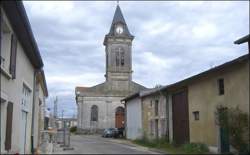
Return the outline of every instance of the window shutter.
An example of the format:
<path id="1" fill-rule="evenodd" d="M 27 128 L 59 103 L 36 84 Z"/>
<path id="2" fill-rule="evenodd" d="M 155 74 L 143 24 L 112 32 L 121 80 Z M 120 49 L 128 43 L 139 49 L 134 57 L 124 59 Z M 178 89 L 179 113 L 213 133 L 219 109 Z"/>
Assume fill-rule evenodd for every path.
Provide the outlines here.
<path id="1" fill-rule="evenodd" d="M 2 31 L 2 26 L 3 20 L 2 13 L 0 10 L 0 32 L 1 30 L 0 37 L 0 55 L 2 55 L 2 48 L 1 50 L 2 44 L 2 33 L 3 29 Z M 2 61 L 2 59 L 0 60 L 1 61 Z M 0 62 L 1 63 L 3 62 Z"/>
<path id="2" fill-rule="evenodd" d="M 10 57 L 11 55 L 10 60 L 10 74 L 12 75 L 12 79 L 15 79 L 16 77 L 16 60 L 17 44 L 17 40 L 16 36 L 12 34 L 11 39 L 11 53 Z"/>
<path id="3" fill-rule="evenodd" d="M 11 149 L 11 145 L 12 129 L 12 125 L 13 109 L 13 103 L 9 102 L 7 106 L 7 113 L 6 126 L 6 130 L 5 145 L 5 150 L 9 150 Z"/>

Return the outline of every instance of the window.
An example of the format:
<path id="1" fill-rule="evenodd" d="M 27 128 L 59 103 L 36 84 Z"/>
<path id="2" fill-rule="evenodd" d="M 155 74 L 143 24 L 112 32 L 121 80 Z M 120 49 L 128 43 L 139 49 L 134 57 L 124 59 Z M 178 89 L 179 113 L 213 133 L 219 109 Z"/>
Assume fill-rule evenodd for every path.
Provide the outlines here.
<path id="1" fill-rule="evenodd" d="M 194 120 L 199 120 L 199 111 L 195 111 L 193 112 Z"/>
<path id="2" fill-rule="evenodd" d="M 119 66 L 119 52 L 114 53 L 116 54 L 116 66 Z"/>
<path id="3" fill-rule="evenodd" d="M 91 108 L 91 121 L 98 121 L 98 107 L 95 105 L 94 104 Z"/>
<path id="4" fill-rule="evenodd" d="M 8 25 L 6 20 L 2 18 L 4 17 L 1 14 L 1 20 L 0 18 L 1 22 L 0 21 L 1 25 L 1 69 L 2 69 L 8 73 L 10 72 L 8 72 L 10 61 L 11 41 L 12 35 L 10 27 Z"/>
<path id="5" fill-rule="evenodd" d="M 158 116 L 158 107 L 159 101 L 157 100 L 155 100 L 155 116 Z"/>
<path id="6" fill-rule="evenodd" d="M 21 104 L 22 110 L 27 111 L 29 111 L 29 107 L 31 106 L 29 106 L 31 102 L 31 91 L 24 83 L 23 86 L 22 93 L 22 97 Z"/>
<path id="7" fill-rule="evenodd" d="M 124 52 L 121 52 L 121 66 L 124 66 Z"/>
<path id="8" fill-rule="evenodd" d="M 218 87 L 219 95 L 224 95 L 224 79 L 222 78 L 220 79 L 218 79 Z"/>
<path id="9" fill-rule="evenodd" d="M 115 51 L 116 66 L 124 66 L 125 62 L 125 55 L 124 51 L 122 47 L 118 47 Z"/>

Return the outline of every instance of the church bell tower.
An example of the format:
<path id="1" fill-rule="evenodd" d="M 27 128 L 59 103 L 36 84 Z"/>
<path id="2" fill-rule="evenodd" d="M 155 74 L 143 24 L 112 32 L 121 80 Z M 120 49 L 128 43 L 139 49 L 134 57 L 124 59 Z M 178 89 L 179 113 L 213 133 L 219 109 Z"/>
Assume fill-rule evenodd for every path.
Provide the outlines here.
<path id="1" fill-rule="evenodd" d="M 106 55 L 106 72 L 105 76 L 107 82 L 120 81 L 125 81 L 127 82 L 132 81 L 132 57 L 131 53 L 132 49 L 132 42 L 134 38 L 134 36 L 130 34 L 126 23 L 120 8 L 119 5 L 117 5 L 113 19 L 109 33 L 106 36 L 105 34 L 104 43 Z"/>

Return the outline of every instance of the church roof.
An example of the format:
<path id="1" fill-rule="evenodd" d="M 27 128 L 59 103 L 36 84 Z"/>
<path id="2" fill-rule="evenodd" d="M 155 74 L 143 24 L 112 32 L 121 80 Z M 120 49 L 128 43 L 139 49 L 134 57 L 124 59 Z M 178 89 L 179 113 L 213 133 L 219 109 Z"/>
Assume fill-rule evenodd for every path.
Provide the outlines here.
<path id="1" fill-rule="evenodd" d="M 117 96 L 124 97 L 129 95 L 133 93 L 138 91 L 147 89 L 147 88 L 139 84 L 132 81 L 130 81 L 130 84 L 131 90 L 114 90 L 110 89 L 110 84 L 107 82 L 102 83 L 94 86 L 92 87 L 76 87 L 75 90 L 76 95 L 79 90 L 79 94 L 77 95 L 84 96 Z"/>
<path id="2" fill-rule="evenodd" d="M 117 5 L 113 19 L 112 24 L 119 23 L 120 22 L 126 24 L 125 20 L 122 13 L 120 8 L 119 5 Z"/>
<path id="3" fill-rule="evenodd" d="M 124 18 L 121 10 L 119 5 L 117 5 L 113 19 L 110 30 L 108 34 L 108 35 L 112 35 L 110 36 L 114 35 L 114 29 L 116 24 L 119 23 L 124 24 L 124 35 L 131 37 L 133 37 L 130 33 L 127 26 L 126 22 Z"/>

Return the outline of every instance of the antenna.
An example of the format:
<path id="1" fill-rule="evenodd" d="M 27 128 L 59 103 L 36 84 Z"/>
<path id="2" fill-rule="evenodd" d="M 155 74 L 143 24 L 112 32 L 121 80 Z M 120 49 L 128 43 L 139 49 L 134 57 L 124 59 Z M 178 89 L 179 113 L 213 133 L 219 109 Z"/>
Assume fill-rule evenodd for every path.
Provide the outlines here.
<path id="1" fill-rule="evenodd" d="M 119 0 L 117 0 L 117 5 L 119 5 Z"/>

